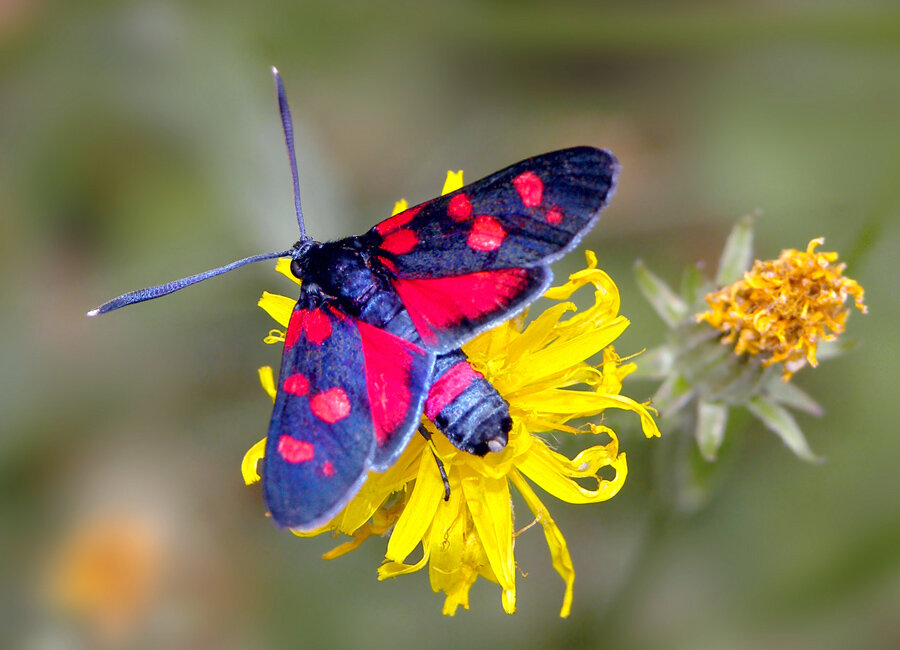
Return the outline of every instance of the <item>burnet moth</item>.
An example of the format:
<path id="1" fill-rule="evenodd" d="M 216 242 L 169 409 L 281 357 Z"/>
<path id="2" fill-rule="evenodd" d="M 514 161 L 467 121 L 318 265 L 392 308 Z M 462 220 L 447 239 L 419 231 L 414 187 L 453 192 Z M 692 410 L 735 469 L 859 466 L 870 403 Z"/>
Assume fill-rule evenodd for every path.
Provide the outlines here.
<path id="1" fill-rule="evenodd" d="M 291 170 L 300 239 L 288 250 L 257 255 L 166 284 L 127 293 L 87 313 L 92 316 L 165 295 L 250 263 L 281 257 L 291 257 L 291 272 L 303 283 L 287 329 L 276 398 L 268 434 L 262 474 L 265 502 L 278 525 L 306 531 L 318 528 L 335 516 L 359 490 L 370 471 L 385 472 L 397 459 L 419 427 L 424 412 L 458 449 L 480 455 L 504 449 L 511 424 L 507 403 L 469 363 L 459 347 L 483 331 L 521 312 L 550 286 L 552 275 L 549 264 L 570 251 L 594 224 L 614 189 L 618 164 L 609 152 L 589 147 L 570 148 L 526 159 L 458 190 L 398 213 L 363 234 L 331 242 L 318 242 L 306 235 L 301 206 L 291 117 L 282 81 L 273 67 L 280 112 Z"/>

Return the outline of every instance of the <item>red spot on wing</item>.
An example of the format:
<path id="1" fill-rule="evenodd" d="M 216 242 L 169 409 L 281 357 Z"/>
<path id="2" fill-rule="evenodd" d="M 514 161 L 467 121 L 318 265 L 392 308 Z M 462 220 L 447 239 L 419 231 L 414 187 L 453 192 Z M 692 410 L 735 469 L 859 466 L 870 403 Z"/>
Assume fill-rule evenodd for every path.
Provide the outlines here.
<path id="1" fill-rule="evenodd" d="M 562 222 L 563 216 L 562 212 L 555 208 L 552 208 L 547 212 L 545 217 L 547 222 L 553 225 L 558 225 Z"/>
<path id="2" fill-rule="evenodd" d="M 381 245 L 381 248 L 396 255 L 402 255 L 411 251 L 419 242 L 418 237 L 413 230 L 404 228 L 395 231 L 386 236 Z"/>
<path id="3" fill-rule="evenodd" d="M 472 207 L 468 197 L 465 194 L 461 193 L 452 197 L 448 204 L 447 213 L 454 221 L 464 221 L 471 217 L 472 211 Z"/>
<path id="4" fill-rule="evenodd" d="M 290 463 L 300 463 L 310 461 L 314 456 L 314 446 L 307 442 L 297 440 L 289 435 L 283 434 L 279 439 L 277 450 L 279 454 L 286 461 Z"/>
<path id="5" fill-rule="evenodd" d="M 342 420 L 350 414 L 350 400 L 342 389 L 338 388 L 330 388 L 324 392 L 314 396 L 309 402 L 309 407 L 317 418 L 329 424 L 333 424 Z"/>
<path id="6" fill-rule="evenodd" d="M 331 461 L 326 461 L 322 467 L 322 474 L 327 477 L 330 477 L 334 475 L 336 471 Z"/>
<path id="7" fill-rule="evenodd" d="M 318 309 L 308 310 L 308 312 L 305 317 L 304 324 L 304 334 L 314 344 L 319 345 L 325 340 L 331 336 L 332 328 L 330 320 L 325 313 Z"/>
<path id="8" fill-rule="evenodd" d="M 485 252 L 489 252 L 495 250 L 500 247 L 506 235 L 505 231 L 499 222 L 490 215 L 479 215 L 475 219 L 472 229 L 467 240 L 467 244 L 474 250 Z"/>
<path id="9" fill-rule="evenodd" d="M 513 183 L 523 203 L 526 207 L 536 207 L 541 203 L 543 190 L 543 182 L 534 172 L 526 171 L 513 179 Z"/>
<path id="10" fill-rule="evenodd" d="M 375 230 L 384 237 L 408 224 L 420 210 L 421 206 L 416 206 L 395 215 L 376 225 Z"/>
<path id="11" fill-rule="evenodd" d="M 412 399 L 409 385 L 412 354 L 421 353 L 421 348 L 381 329 L 359 321 L 358 326 L 365 363 L 365 376 L 370 408 L 378 446 L 385 444 L 404 422 Z"/>
<path id="12" fill-rule="evenodd" d="M 285 339 L 285 348 L 290 349 L 299 339 L 302 333 L 310 342 L 319 345 L 331 335 L 332 331 L 331 323 L 327 315 L 319 309 L 295 309 L 291 317 Z"/>
<path id="13" fill-rule="evenodd" d="M 444 278 L 407 279 L 397 278 L 392 282 L 423 341 L 432 346 L 436 341 L 435 330 L 449 328 L 466 320 L 476 321 L 491 313 L 503 312 L 529 285 L 529 270 L 522 267 L 492 271 L 485 271 Z"/>
<path id="14" fill-rule="evenodd" d="M 474 370 L 467 361 L 460 361 L 452 367 L 433 383 L 429 391 L 424 412 L 431 421 L 449 404 L 459 396 L 471 383 L 475 378 L 484 378 L 481 374 Z"/>
<path id="15" fill-rule="evenodd" d="M 305 376 L 300 373 L 296 373 L 286 378 L 283 384 L 283 390 L 296 396 L 303 396 L 309 391 L 309 381 Z"/>

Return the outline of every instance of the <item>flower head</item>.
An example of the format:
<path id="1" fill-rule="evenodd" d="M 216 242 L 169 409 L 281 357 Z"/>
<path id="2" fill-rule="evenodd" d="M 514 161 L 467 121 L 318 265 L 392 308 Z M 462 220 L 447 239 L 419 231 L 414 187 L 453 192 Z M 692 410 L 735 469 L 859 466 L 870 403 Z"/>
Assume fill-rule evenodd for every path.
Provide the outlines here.
<path id="1" fill-rule="evenodd" d="M 692 423 L 701 455 L 707 460 L 715 460 L 724 438 L 730 407 L 743 406 L 780 437 L 800 459 L 819 461 L 786 406 L 819 416 L 823 410 L 811 397 L 786 380 L 807 362 L 814 367 L 823 356 L 837 354 L 836 347 L 825 352 L 821 342 L 834 340 L 843 330 L 849 311 L 843 304 L 852 295 L 858 309 L 865 312 L 862 287 L 843 275 L 844 264 L 834 264 L 838 254 L 815 252 L 822 239 L 812 239 L 805 252 L 785 250 L 777 260 L 752 262 L 753 215 L 740 219 L 730 234 L 721 257 L 714 285 L 703 278 L 695 267 L 686 272 L 680 296 L 640 263 L 637 267 L 638 282 L 647 299 L 670 328 L 668 343 L 647 352 L 640 370 L 647 377 L 664 379 L 653 400 L 663 417 L 673 417 L 690 404 L 696 402 L 696 415 L 684 421 Z M 783 362 L 781 377 L 771 365 Z M 733 355 L 720 341 L 733 346 Z"/>
<path id="2" fill-rule="evenodd" d="M 764 366 L 783 362 L 785 381 L 807 362 L 814 368 L 817 364 L 816 353 L 818 342 L 834 340 L 844 329 L 849 310 L 844 305 L 848 297 L 853 297 L 856 308 L 865 313 L 862 286 L 843 275 L 845 264 L 834 264 L 838 257 L 836 252 L 816 252 L 815 248 L 824 242 L 824 238 L 810 240 L 805 253 L 792 249 L 784 250 L 777 260 L 757 261 L 742 279 L 705 296 L 711 310 L 697 316 L 697 321 L 704 321 L 724 333 L 722 343 L 733 343 L 735 354 L 761 355 Z"/>
<path id="3" fill-rule="evenodd" d="M 571 420 L 596 417 L 609 407 L 636 412 L 646 437 L 660 435 L 649 409 L 620 393 L 623 378 L 634 370 L 634 364 L 621 362 L 611 344 L 629 324 L 619 313 L 619 297 L 615 284 L 597 265 L 596 255 L 587 251 L 587 268 L 571 275 L 568 282 L 544 294 L 556 303 L 526 325 L 526 313 L 481 335 L 462 347 L 470 362 L 508 401 L 513 422 L 506 448 L 480 458 L 457 449 L 425 418 L 422 423 L 433 435 L 430 441 L 416 435 L 393 467 L 383 474 L 373 473 L 343 511 L 321 529 L 298 536 L 315 535 L 331 531 L 343 533 L 353 538 L 325 555 L 328 560 L 352 551 L 372 535 L 390 534 L 379 580 L 428 568 L 432 589 L 445 592 L 444 614 L 453 615 L 460 605 L 468 609 L 468 591 L 480 575 L 500 585 L 504 611 L 514 613 L 516 600 L 515 530 L 510 492 L 517 491 L 544 531 L 554 567 L 567 584 L 560 615 L 569 615 L 575 571 L 565 540 L 531 483 L 559 499 L 572 503 L 595 503 L 609 499 L 621 488 L 628 469 L 614 430 L 597 423 L 573 427 Z M 570 458 L 554 450 L 540 434 L 550 433 L 603 439 Z M 283 326 L 287 325 L 294 300 L 265 293 L 259 304 Z M 256 467 L 266 448 L 263 439 L 248 452 L 241 467 L 247 484 L 260 480 Z M 579 312 L 568 299 L 579 287 L 593 286 L 594 305 Z M 434 454 L 444 463 L 450 488 L 450 498 L 444 501 L 444 485 L 436 467 Z M 264 388 L 274 397 L 275 391 L 271 368 L 259 371 Z M 462 185 L 461 173 L 444 184 L 444 193 Z M 586 361 L 602 350 L 603 362 L 595 367 Z M 283 333 L 273 329 L 266 341 L 283 341 Z M 607 479 L 598 474 L 604 466 L 615 474 Z M 287 265 L 280 261 L 279 270 L 287 273 Z M 401 201 L 394 213 L 406 207 Z"/>

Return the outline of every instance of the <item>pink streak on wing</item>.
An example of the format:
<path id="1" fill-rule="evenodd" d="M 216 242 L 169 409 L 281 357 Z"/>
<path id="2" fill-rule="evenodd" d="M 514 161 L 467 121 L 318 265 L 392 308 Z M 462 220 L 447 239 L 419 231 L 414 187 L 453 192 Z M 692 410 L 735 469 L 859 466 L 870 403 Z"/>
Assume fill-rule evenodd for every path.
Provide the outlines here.
<path id="1" fill-rule="evenodd" d="M 304 318 L 303 313 L 306 310 L 299 310 L 295 309 L 291 316 L 285 337 L 285 350 L 289 349 L 294 345 L 301 335 L 303 328 L 303 322 Z"/>
<path id="2" fill-rule="evenodd" d="M 562 222 L 563 214 L 559 210 L 555 208 L 551 208 L 546 214 L 546 221 L 552 225 L 558 225 Z"/>
<path id="3" fill-rule="evenodd" d="M 307 442 L 297 440 L 287 434 L 283 434 L 279 439 L 277 450 L 284 460 L 290 463 L 299 463 L 306 462 L 314 458 L 314 446 Z"/>
<path id="4" fill-rule="evenodd" d="M 395 215 L 389 218 L 375 226 L 375 230 L 384 237 L 408 224 L 420 210 L 421 206 L 416 206 Z"/>
<path id="5" fill-rule="evenodd" d="M 365 365 L 365 377 L 370 410 L 375 431 L 377 444 L 381 446 L 391 440 L 405 420 L 411 403 L 411 393 L 409 385 L 409 378 L 413 354 L 422 352 L 421 348 L 381 329 L 359 321 L 357 325 L 359 330 Z"/>
<path id="6" fill-rule="evenodd" d="M 453 277 L 414 279 L 396 278 L 393 282 L 395 289 L 403 302 L 419 334 L 425 343 L 431 345 L 437 341 L 435 330 L 449 329 L 465 320 L 476 321 L 488 314 L 501 312 L 520 295 L 528 283 L 528 270 L 522 267 L 492 271 L 477 272 Z"/>
<path id="7" fill-rule="evenodd" d="M 322 472 L 325 477 L 330 477 L 334 475 L 336 471 L 331 461 L 326 461 L 322 467 Z"/>
<path id="8" fill-rule="evenodd" d="M 543 190 L 543 182 L 534 172 L 526 171 L 513 179 L 513 183 L 523 203 L 526 207 L 536 207 L 541 203 Z"/>
<path id="9" fill-rule="evenodd" d="M 386 236 L 381 245 L 382 249 L 396 255 L 402 255 L 408 253 L 418 244 L 419 240 L 414 230 L 404 228 L 395 231 Z"/>
<path id="10" fill-rule="evenodd" d="M 395 263 L 391 260 L 385 257 L 378 256 L 378 260 L 389 270 L 393 273 L 397 273 L 397 267 Z"/>
<path id="11" fill-rule="evenodd" d="M 479 373 L 466 361 L 460 361 L 452 367 L 436 381 L 432 385 L 429 391 L 425 407 L 425 415 L 432 421 L 443 409 L 460 395 L 470 384 L 474 379 L 484 377 Z"/>
<path id="12" fill-rule="evenodd" d="M 351 405 L 349 399 L 344 391 L 339 386 L 318 394 L 311 398 L 310 403 L 310 407 L 313 413 L 320 419 L 331 424 L 335 423 L 343 419 L 349 415 L 351 409 Z"/>
<path id="13" fill-rule="evenodd" d="M 472 213 L 472 207 L 468 198 L 465 194 L 461 193 L 452 197 L 448 204 L 447 213 L 454 221 L 464 221 L 470 217 Z"/>
<path id="14" fill-rule="evenodd" d="M 467 240 L 467 244 L 474 250 L 485 252 L 489 252 L 498 249 L 501 245 L 506 235 L 505 231 L 499 222 L 490 215 L 479 215 L 475 219 L 472 229 Z"/>
<path id="15" fill-rule="evenodd" d="M 296 396 L 303 396 L 309 391 L 309 381 L 305 376 L 300 373 L 296 373 L 286 378 L 283 384 L 283 390 Z"/>

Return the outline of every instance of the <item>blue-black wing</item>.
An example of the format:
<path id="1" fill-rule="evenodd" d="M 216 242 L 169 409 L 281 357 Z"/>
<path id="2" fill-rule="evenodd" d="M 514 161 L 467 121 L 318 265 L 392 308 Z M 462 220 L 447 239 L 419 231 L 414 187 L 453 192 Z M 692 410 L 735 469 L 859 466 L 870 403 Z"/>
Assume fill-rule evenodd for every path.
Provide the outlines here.
<path id="1" fill-rule="evenodd" d="M 530 158 L 446 195 L 414 207 L 386 219 L 360 238 L 363 244 L 373 252 L 392 276 L 393 284 L 425 345 L 440 352 L 450 351 L 482 331 L 522 311 L 547 289 L 553 277 L 548 264 L 572 249 L 597 220 L 614 189 L 618 166 L 614 157 L 606 151 L 589 147 L 577 147 Z"/>
<path id="2" fill-rule="evenodd" d="M 594 224 L 613 192 L 618 168 L 617 160 L 607 151 L 590 147 L 575 147 L 529 158 L 455 191 L 411 208 L 380 223 L 362 237 L 364 242 L 388 258 L 400 278 L 428 278 L 454 276 L 489 270 L 546 265 L 568 252 Z"/>
<path id="3" fill-rule="evenodd" d="M 268 509 L 277 524 L 306 531 L 318 528 L 335 516 L 358 491 L 370 470 L 383 471 L 396 460 L 419 424 L 434 360 L 433 354 L 409 342 L 347 316 L 322 295 L 304 289 L 293 312 L 287 331 L 276 400 L 267 441 L 263 472 L 263 490 Z"/>

